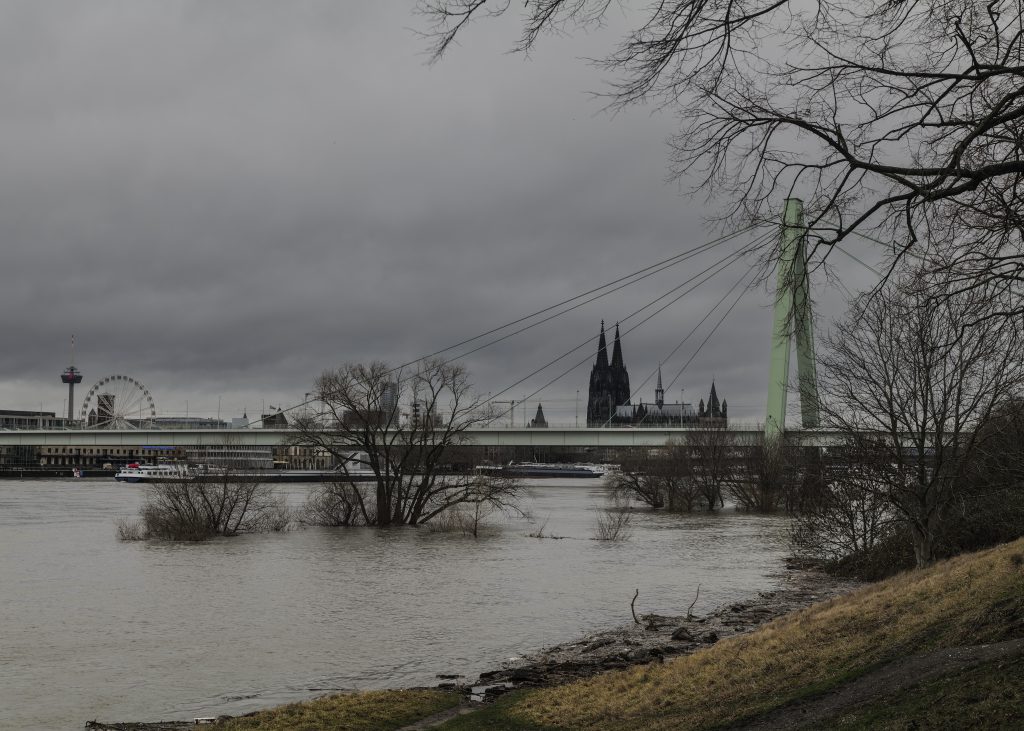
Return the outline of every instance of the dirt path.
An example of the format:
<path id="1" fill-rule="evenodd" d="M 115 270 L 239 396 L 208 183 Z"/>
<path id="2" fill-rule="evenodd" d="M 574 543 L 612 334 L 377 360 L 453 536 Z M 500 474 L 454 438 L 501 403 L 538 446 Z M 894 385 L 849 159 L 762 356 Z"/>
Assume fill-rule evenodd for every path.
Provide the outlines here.
<path id="1" fill-rule="evenodd" d="M 456 717 L 472 713 L 478 709 L 480 704 L 464 702 L 458 706 L 445 710 L 422 719 L 412 724 L 402 727 L 397 731 L 425 731 L 429 729 L 434 728 Z"/>
<path id="2" fill-rule="evenodd" d="M 820 727 L 823 722 L 853 707 L 866 702 L 881 700 L 913 686 L 978 664 L 1015 657 L 1024 653 L 1024 640 L 1019 639 L 999 643 L 943 649 L 926 654 L 899 659 L 819 697 L 785 706 L 769 713 L 748 724 L 735 727 L 747 731 L 763 731 L 809 727 Z"/>

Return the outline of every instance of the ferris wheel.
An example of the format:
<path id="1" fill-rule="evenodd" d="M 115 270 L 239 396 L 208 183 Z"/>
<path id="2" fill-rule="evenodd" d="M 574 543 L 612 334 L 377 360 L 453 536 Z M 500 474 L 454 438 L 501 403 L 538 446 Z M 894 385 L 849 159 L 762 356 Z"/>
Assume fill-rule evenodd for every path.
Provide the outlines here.
<path id="1" fill-rule="evenodd" d="M 135 429 L 150 425 L 156 414 L 155 406 L 152 396 L 143 384 L 130 376 L 120 375 L 110 375 L 99 380 L 88 392 L 83 400 L 81 412 L 81 421 L 86 428 L 99 429 Z"/>

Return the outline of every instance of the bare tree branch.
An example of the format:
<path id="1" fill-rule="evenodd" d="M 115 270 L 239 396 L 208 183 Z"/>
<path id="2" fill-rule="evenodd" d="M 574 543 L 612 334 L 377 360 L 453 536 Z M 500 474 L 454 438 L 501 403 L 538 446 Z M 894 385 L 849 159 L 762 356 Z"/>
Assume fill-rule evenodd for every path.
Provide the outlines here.
<path id="1" fill-rule="evenodd" d="M 1024 0 L 866 0 L 854 3 L 837 0 L 668 0 L 624 13 L 632 28 L 596 64 L 614 76 L 605 95 L 610 110 L 649 101 L 677 115 L 680 129 L 671 142 L 675 176 L 696 176 L 693 189 L 724 203 L 716 218 L 724 225 L 776 220 L 782 197 L 803 197 L 815 234 L 826 246 L 865 231 L 886 242 L 893 267 L 909 254 L 927 261 L 929 268 L 960 272 L 964 288 L 977 278 L 1020 284 L 1024 267 L 1024 216 L 1021 204 L 1024 180 Z M 608 0 L 527 0 L 522 6 L 522 36 L 516 51 L 527 52 L 545 35 L 602 23 L 611 4 Z M 503 15 L 514 7 L 506 0 L 421 0 L 419 10 L 428 20 L 434 60 L 440 59 L 474 18 Z M 1007 315 L 1024 311 L 1020 299 L 1008 303 Z"/>

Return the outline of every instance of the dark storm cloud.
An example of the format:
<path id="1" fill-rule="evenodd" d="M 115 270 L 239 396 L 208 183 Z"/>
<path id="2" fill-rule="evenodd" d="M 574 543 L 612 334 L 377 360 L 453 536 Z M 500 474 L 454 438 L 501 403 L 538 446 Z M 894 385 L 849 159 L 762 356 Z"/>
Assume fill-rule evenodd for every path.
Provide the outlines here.
<path id="1" fill-rule="evenodd" d="M 600 88 L 601 80 L 579 57 L 598 53 L 616 33 L 614 26 L 583 39 L 545 43 L 530 60 L 506 54 L 517 28 L 505 23 L 482 24 L 443 63 L 428 69 L 409 4 L 314 2 L 68 2 L 8 2 L 0 38 L 0 175 L 4 348 L 0 356 L 0 406 L 59 409 L 64 393 L 57 379 L 74 332 L 86 384 L 107 373 L 126 372 L 147 383 L 162 410 L 211 413 L 222 395 L 224 413 L 298 399 L 321 369 L 348 360 L 409 360 L 639 268 L 706 239 L 705 204 L 664 183 L 671 119 L 639 108 L 611 118 L 584 92 Z M 468 359 L 480 389 L 495 392 L 595 332 L 599 321 L 621 319 L 696 270 L 687 264 Z M 695 401 L 715 377 L 738 415 L 758 419 L 766 378 L 770 299 L 761 291 L 740 307 L 677 383 Z M 739 275 L 737 269 L 627 337 L 627 361 L 637 385 Z M 541 395 L 549 414 L 571 422 L 576 388 L 586 389 L 587 364 Z M 700 333 L 664 368 L 667 381 L 703 338 Z M 509 392 L 517 400 L 549 379 L 547 371 Z"/>

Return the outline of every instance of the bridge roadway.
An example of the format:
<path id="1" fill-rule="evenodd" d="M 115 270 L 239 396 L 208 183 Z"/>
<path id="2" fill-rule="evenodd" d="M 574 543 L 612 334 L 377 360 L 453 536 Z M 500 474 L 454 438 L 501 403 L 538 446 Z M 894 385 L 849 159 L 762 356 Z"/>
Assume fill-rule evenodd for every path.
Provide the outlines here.
<path id="1" fill-rule="evenodd" d="M 284 444 L 294 433 L 290 429 L 203 429 L 166 430 L 149 429 L 127 430 L 23 430 L 0 431 L 0 446 L 67 447 L 222 446 L 276 446 Z M 693 430 L 685 428 L 555 428 L 542 429 L 520 428 L 495 428 L 467 430 L 468 444 L 484 446 L 622 447 L 645 447 L 660 446 L 673 437 L 680 437 Z M 840 442 L 839 433 L 826 430 L 792 430 L 786 432 L 787 438 L 805 446 L 827 446 Z M 750 426 L 728 429 L 742 441 L 753 440 L 764 434 L 763 427 Z"/>

